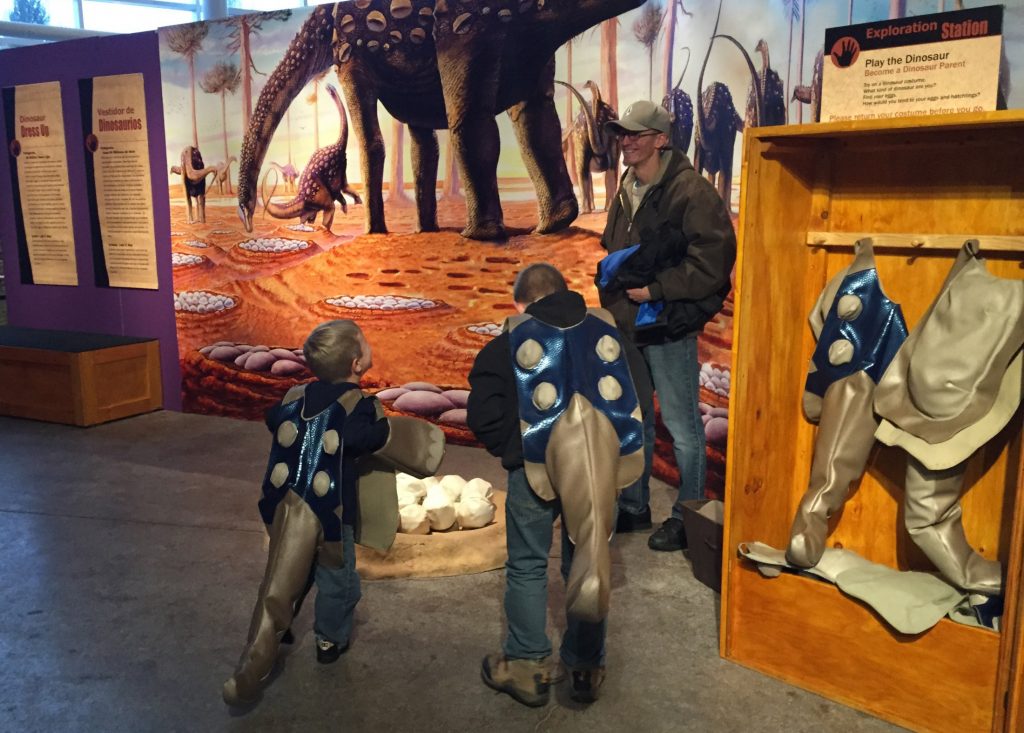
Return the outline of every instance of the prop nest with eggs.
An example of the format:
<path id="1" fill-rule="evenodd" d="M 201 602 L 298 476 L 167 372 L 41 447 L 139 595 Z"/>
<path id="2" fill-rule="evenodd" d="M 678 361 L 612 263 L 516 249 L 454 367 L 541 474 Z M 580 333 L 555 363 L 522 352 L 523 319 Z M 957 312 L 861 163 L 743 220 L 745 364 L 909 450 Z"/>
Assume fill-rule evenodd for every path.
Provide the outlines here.
<path id="1" fill-rule="evenodd" d="M 457 475 L 419 479 L 399 472 L 396 489 L 398 496 L 400 520 L 399 531 L 390 552 L 382 553 L 357 545 L 357 563 L 362 576 L 369 579 L 415 577 L 439 577 L 485 572 L 502 567 L 506 560 L 504 491 L 495 492 L 490 483 L 479 478 L 467 480 Z"/>

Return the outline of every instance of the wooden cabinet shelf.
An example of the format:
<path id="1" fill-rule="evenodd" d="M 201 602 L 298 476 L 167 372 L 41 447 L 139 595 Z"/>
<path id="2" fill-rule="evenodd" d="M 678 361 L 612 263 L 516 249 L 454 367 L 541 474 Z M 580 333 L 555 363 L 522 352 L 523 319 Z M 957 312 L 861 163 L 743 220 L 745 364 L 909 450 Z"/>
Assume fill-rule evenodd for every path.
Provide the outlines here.
<path id="1" fill-rule="evenodd" d="M 966 536 L 984 557 L 1000 559 L 1006 571 L 1006 610 L 1002 634 L 945 622 L 913 638 L 894 633 L 866 607 L 830 586 L 799 576 L 765 579 L 735 555 L 737 544 L 756 540 L 785 548 L 795 510 L 807 486 L 816 429 L 800 413 L 804 376 L 815 343 L 806 319 L 826 282 L 852 260 L 851 239 L 869 233 L 889 237 L 875 250 L 879 277 L 888 296 L 900 305 L 911 329 L 933 301 L 957 254 L 950 237 L 978 236 L 993 275 L 1024 279 L 1024 111 L 1011 111 L 862 123 L 838 123 L 748 130 L 745 142 L 733 350 L 733 368 L 724 537 L 721 654 L 727 658 L 905 726 L 927 731 L 1023 730 L 1020 612 L 1024 514 L 1016 497 L 1023 486 L 1021 409 L 998 436 L 969 459 L 963 502 Z M 905 458 L 901 450 L 878 446 L 843 511 L 832 522 L 828 546 L 843 546 L 872 561 L 905 570 L 933 570 L 904 530 L 901 512 Z M 909 236 L 905 247 L 898 240 L 901 232 Z"/>

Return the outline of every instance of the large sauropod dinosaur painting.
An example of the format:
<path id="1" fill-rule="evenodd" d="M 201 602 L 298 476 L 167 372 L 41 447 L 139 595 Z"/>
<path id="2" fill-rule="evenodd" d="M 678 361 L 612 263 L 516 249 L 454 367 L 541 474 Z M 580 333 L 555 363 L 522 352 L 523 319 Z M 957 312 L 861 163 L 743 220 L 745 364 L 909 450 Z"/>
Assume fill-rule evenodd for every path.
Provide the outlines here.
<path id="1" fill-rule="evenodd" d="M 238 199 L 240 217 L 250 231 L 256 202 L 256 182 L 269 142 L 292 100 L 314 76 L 335 64 L 362 153 L 362 179 L 366 188 L 366 230 L 371 233 L 386 232 L 383 200 L 384 146 L 377 117 L 377 102 L 410 128 L 419 231 L 437 231 L 435 191 L 438 162 L 438 145 L 435 130 L 448 128 L 466 192 L 467 222 L 462 236 L 483 241 L 506 238 L 496 173 L 500 142 L 494 116 L 507 109 L 539 202 L 537 233 L 561 231 L 577 218 L 578 206 L 561 152 L 560 126 L 553 100 L 554 54 L 564 42 L 598 23 L 640 5 L 640 0 L 523 0 L 519 2 L 470 0 L 350 0 L 318 7 L 307 19 L 262 91 L 242 145 Z"/>

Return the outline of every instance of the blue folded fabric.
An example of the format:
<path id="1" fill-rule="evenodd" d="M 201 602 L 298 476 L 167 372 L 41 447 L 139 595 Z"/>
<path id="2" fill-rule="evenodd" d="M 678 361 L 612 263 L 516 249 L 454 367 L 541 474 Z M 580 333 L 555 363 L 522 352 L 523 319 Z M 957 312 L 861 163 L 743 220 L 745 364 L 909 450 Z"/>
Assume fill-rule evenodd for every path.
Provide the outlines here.
<path id="1" fill-rule="evenodd" d="M 606 288 L 613 279 L 623 264 L 641 247 L 640 243 L 609 254 L 598 263 L 599 284 L 600 288 Z M 664 302 L 660 300 L 641 303 L 634 325 L 640 327 L 654 325 L 664 308 Z"/>

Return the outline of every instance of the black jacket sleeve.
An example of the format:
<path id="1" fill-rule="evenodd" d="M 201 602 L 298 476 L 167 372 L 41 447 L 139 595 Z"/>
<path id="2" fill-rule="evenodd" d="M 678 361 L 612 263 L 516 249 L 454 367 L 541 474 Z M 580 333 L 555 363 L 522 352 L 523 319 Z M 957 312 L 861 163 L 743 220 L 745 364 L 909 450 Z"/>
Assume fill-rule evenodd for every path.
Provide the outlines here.
<path id="1" fill-rule="evenodd" d="M 512 440 L 521 440 L 518 426 L 518 408 L 515 392 L 515 380 L 511 362 L 508 354 L 509 344 L 508 335 L 503 333 L 491 341 L 479 352 L 469 375 L 470 393 L 467 406 L 467 424 L 470 429 L 493 456 L 504 457 Z"/>
<path id="2" fill-rule="evenodd" d="M 345 456 L 353 458 L 372 453 L 384 446 L 387 441 L 390 431 L 390 427 L 386 418 L 382 417 L 382 411 L 377 410 L 377 401 L 375 397 L 365 397 L 358 402 L 352 412 L 345 418 L 343 441 L 343 451 Z"/>

